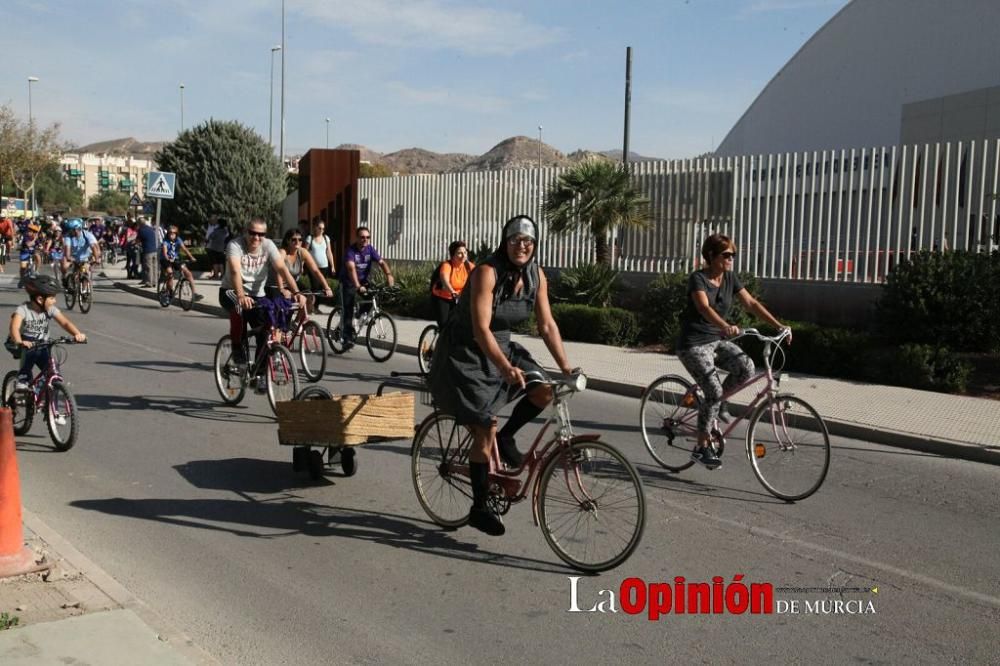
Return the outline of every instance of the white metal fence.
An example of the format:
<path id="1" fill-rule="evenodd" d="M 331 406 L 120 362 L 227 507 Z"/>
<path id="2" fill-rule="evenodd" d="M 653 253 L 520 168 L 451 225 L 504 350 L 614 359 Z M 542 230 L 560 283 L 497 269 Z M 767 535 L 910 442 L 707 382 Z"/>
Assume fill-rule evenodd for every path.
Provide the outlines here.
<path id="1" fill-rule="evenodd" d="M 650 199 L 653 219 L 649 230 L 620 229 L 614 240 L 614 262 L 620 270 L 654 272 L 689 270 L 698 264 L 701 239 L 715 230 L 732 236 L 738 247 L 737 269 L 751 271 L 759 277 L 856 282 L 880 282 L 902 258 L 921 249 L 989 251 L 1000 247 L 1000 220 L 997 195 L 1000 172 L 1000 138 L 983 141 L 769 155 L 632 163 L 633 180 Z M 504 220 L 525 212 L 540 222 L 540 260 L 543 266 L 564 268 L 594 261 L 593 241 L 588 234 L 551 235 L 540 210 L 543 194 L 565 168 L 533 169 L 369 179 L 359 181 L 360 221 L 372 229 L 378 247 L 390 258 L 408 260 L 441 260 L 450 241 L 461 238 L 475 248 L 482 242 L 495 246 Z"/>

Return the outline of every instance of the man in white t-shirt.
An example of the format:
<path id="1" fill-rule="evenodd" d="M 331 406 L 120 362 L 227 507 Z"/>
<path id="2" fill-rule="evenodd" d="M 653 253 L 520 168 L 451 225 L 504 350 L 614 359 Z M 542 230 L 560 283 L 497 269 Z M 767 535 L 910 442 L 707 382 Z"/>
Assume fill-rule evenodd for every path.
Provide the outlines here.
<path id="1" fill-rule="evenodd" d="M 219 303 L 229 314 L 234 365 L 243 366 L 248 362 L 242 355 L 243 318 L 227 292 L 232 290 L 241 309 L 247 313 L 247 321 L 253 328 L 262 323 L 260 311 L 255 309 L 255 299 L 265 295 L 265 288 L 270 270 L 281 276 L 287 285 L 296 285 L 285 263 L 281 258 L 277 246 L 267 237 L 267 226 L 262 218 L 254 218 L 248 224 L 245 234 L 230 241 L 227 246 L 225 268 L 219 292 Z M 257 350 L 263 350 L 266 340 L 267 331 L 261 331 L 256 338 Z M 301 307 L 305 307 L 305 297 L 296 290 L 292 294 Z"/>

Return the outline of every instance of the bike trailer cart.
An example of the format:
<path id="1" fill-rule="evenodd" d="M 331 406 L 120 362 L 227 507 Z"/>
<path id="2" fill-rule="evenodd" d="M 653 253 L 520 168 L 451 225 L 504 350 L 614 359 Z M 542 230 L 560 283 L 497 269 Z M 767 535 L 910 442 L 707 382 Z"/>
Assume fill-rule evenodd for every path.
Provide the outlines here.
<path id="1" fill-rule="evenodd" d="M 279 445 L 293 447 L 292 462 L 294 471 L 307 471 L 314 480 L 319 480 L 337 455 L 345 476 L 354 476 L 357 466 L 354 447 L 370 442 L 412 438 L 414 431 L 414 395 L 407 392 L 394 392 L 377 395 L 353 395 L 331 396 L 323 387 L 313 386 L 302 391 L 295 400 L 277 403 L 278 433 Z"/>

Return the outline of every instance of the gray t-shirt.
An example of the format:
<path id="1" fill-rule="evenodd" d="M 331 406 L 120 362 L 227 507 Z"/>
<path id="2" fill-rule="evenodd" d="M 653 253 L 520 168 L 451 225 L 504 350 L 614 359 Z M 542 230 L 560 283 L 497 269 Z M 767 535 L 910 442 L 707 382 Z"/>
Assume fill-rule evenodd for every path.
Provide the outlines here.
<path id="1" fill-rule="evenodd" d="M 269 239 L 263 239 L 257 254 L 248 254 L 245 237 L 241 236 L 229 242 L 225 253 L 227 261 L 221 285 L 222 289 L 235 289 L 229 263 L 229 257 L 238 257 L 240 265 L 244 292 L 250 296 L 264 296 L 269 271 L 273 262 L 280 263 L 281 259 L 277 246 Z"/>
<path id="2" fill-rule="evenodd" d="M 23 320 L 20 327 L 21 340 L 36 341 L 47 341 L 49 338 L 49 324 L 52 319 L 59 315 L 60 311 L 54 306 L 46 312 L 36 312 L 29 304 L 25 303 L 20 305 L 16 308 L 15 313 L 22 316 Z"/>
<path id="3" fill-rule="evenodd" d="M 694 305 L 693 295 L 694 291 L 705 291 L 709 305 L 722 319 L 727 320 L 735 295 L 744 287 L 735 273 L 731 271 L 724 272 L 720 287 L 713 286 L 704 270 L 693 271 L 689 277 L 687 291 L 687 304 L 680 318 L 681 329 L 677 345 L 677 349 L 684 349 L 721 340 L 723 336 L 719 328 L 704 318 Z"/>

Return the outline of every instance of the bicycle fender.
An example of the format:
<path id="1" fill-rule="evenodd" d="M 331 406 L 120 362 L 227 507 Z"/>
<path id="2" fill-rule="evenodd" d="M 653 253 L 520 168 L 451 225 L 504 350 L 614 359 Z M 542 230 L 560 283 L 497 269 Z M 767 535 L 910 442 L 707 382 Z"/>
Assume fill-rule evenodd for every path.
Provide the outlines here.
<path id="1" fill-rule="evenodd" d="M 535 479 L 532 491 L 532 516 L 535 527 L 540 526 L 538 505 L 539 507 L 538 496 L 540 487 L 541 473 Z M 590 442 L 599 441 L 601 438 L 601 434 L 592 433 L 573 436 L 570 440 L 570 446 L 580 442 Z M 548 464 L 547 459 L 544 464 Z"/>

